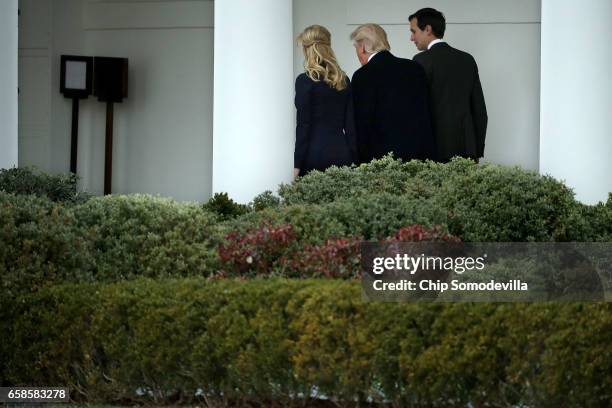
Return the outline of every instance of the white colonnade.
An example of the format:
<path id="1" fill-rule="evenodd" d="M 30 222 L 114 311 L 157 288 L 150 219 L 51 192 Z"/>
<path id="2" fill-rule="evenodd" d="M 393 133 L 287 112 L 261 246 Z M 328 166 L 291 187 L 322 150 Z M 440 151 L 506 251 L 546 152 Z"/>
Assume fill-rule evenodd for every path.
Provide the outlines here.
<path id="1" fill-rule="evenodd" d="M 0 169 L 17 166 L 18 158 L 18 0 L 1 0 L 0 5 Z"/>
<path id="2" fill-rule="evenodd" d="M 612 2 L 608 0 L 592 0 L 581 2 L 570 0 L 542 0 L 541 45 L 541 118 L 540 145 L 540 172 L 565 180 L 570 187 L 574 188 L 578 199 L 588 204 L 606 200 L 608 192 L 612 192 Z"/>
<path id="3" fill-rule="evenodd" d="M 215 2 L 213 163 L 213 193 L 226 192 L 236 201 L 245 203 L 264 190 L 276 190 L 278 183 L 290 181 L 293 167 L 294 126 L 293 87 L 293 47 L 292 1 L 284 0 L 224 0 Z"/>

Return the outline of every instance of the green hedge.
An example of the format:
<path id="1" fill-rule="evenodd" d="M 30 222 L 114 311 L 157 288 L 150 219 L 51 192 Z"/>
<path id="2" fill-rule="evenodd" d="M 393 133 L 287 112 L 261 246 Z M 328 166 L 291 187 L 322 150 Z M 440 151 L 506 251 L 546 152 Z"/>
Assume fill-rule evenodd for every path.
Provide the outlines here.
<path id="1" fill-rule="evenodd" d="M 448 231 L 466 241 L 480 242 L 497 241 L 560 241 L 573 240 L 585 234 L 574 215 L 578 207 L 572 191 L 563 184 L 549 177 L 520 169 L 489 164 L 479 165 L 467 159 L 455 159 L 448 164 L 413 161 L 405 163 L 386 157 L 355 168 L 333 168 L 324 173 L 314 172 L 295 183 L 282 186 L 279 192 L 286 205 L 299 204 L 325 204 L 341 200 L 350 201 L 364 196 L 368 198 L 380 194 L 391 194 L 407 202 L 423 200 L 438 211 L 448 214 Z"/>
<path id="2" fill-rule="evenodd" d="M 292 238 L 291 245 L 269 248 L 290 260 L 311 245 L 326 245 L 329 240 L 349 238 L 381 239 L 395 234 L 400 228 L 416 224 L 432 227 L 446 224 L 446 214 L 422 199 L 408 201 L 390 194 L 340 201 L 323 205 L 297 205 L 263 209 L 227 223 L 219 223 L 216 216 L 193 204 L 182 204 L 166 199 L 138 195 L 92 198 L 84 204 L 65 206 L 34 196 L 17 196 L 0 192 L 0 242 L 7 243 L 0 248 L 0 290 L 4 293 L 12 296 L 25 291 L 35 291 L 46 285 L 65 282 L 112 282 L 141 276 L 158 277 L 213 276 L 222 268 L 229 276 L 242 274 L 241 270 L 227 270 L 228 263 L 220 264 L 219 245 L 231 246 L 243 237 L 231 239 L 225 234 L 260 229 L 262 225 L 290 225 Z M 301 271 L 286 270 L 288 264 L 280 271 L 269 271 L 283 275 L 302 276 Z M 268 254 L 259 254 L 262 259 L 269 259 Z"/>
<path id="3" fill-rule="evenodd" d="M 108 281 L 139 276 L 159 277 L 178 276 L 194 276 L 210 274 L 214 268 L 216 260 L 216 247 L 219 241 L 217 233 L 217 218 L 196 204 L 178 203 L 171 199 L 139 195 L 111 196 L 96 198 L 74 208 L 74 214 L 80 226 L 88 235 L 96 262 L 95 268 L 96 276 L 99 280 Z"/>
<path id="4" fill-rule="evenodd" d="M 606 203 L 600 203 L 594 206 L 584 205 L 580 205 L 575 215 L 577 222 L 575 223 L 577 231 L 572 233 L 577 236 L 577 241 L 612 242 L 612 193 L 610 193 Z M 584 235 L 578 235 L 582 233 Z"/>
<path id="5" fill-rule="evenodd" d="M 412 200 L 388 193 L 357 196 L 349 199 L 339 199 L 331 203 L 319 204 L 305 204 L 287 205 L 248 214 L 225 224 L 223 228 L 227 231 L 244 231 L 265 224 L 275 225 L 286 224 L 291 224 L 296 232 L 299 240 L 304 243 L 319 244 L 330 238 L 349 236 L 360 236 L 367 240 L 376 240 L 391 235 L 401 228 L 413 224 L 419 224 L 429 227 L 440 225 L 444 226 L 448 224 L 448 213 L 430 200 L 417 198 Z"/>
<path id="6" fill-rule="evenodd" d="M 249 212 L 251 210 L 249 206 L 236 203 L 229 197 L 227 193 L 216 193 L 208 202 L 203 205 L 204 210 L 217 214 L 218 218 L 221 220 L 231 219 Z"/>
<path id="7" fill-rule="evenodd" d="M 44 285 L 67 281 L 94 281 L 94 261 L 91 244 L 80 227 L 72 209 L 44 198 L 33 196 L 17 196 L 0 192 L 0 296 L 12 296 L 25 291 L 35 291 Z"/>
<path id="8" fill-rule="evenodd" d="M 83 204 L 66 206 L 36 196 L 19 196 L 0 192 L 0 294 L 11 296 L 26 291 L 35 291 L 43 286 L 62 282 L 115 281 L 141 276 L 158 277 L 212 275 L 216 269 L 218 236 L 216 217 L 202 210 L 200 206 L 193 204 L 180 204 L 168 199 L 137 195 L 94 198 Z"/>
<path id="9" fill-rule="evenodd" d="M 299 395 L 309 396 L 314 390 L 341 403 L 369 400 L 393 402 L 398 406 L 485 406 L 592 407 L 612 405 L 612 310 L 610 304 L 445 304 L 363 303 L 359 283 L 343 281 L 284 280 L 214 281 L 195 279 L 153 281 L 144 279 L 116 284 L 88 284 L 55 286 L 0 306 L 0 323 L 4 341 L 0 347 L 4 384 L 29 386 L 60 384 L 70 387 L 76 400 L 91 402 L 120 403 L 152 401 L 157 404 L 192 401 L 197 388 L 204 390 L 209 401 L 232 401 L 287 404 Z M 149 391 L 148 397 L 138 397 L 136 389 Z"/>
<path id="10" fill-rule="evenodd" d="M 48 198 L 53 201 L 69 204 L 81 203 L 87 201 L 91 195 L 77 191 L 77 185 L 78 177 L 73 173 L 55 175 L 51 175 L 36 169 L 27 167 L 23 168 L 0 169 L 0 191 L 22 195 L 34 195 Z"/>
<path id="11" fill-rule="evenodd" d="M 387 157 L 356 168 L 333 168 L 324 173 L 316 172 L 280 189 L 282 204 L 269 192 L 260 194 L 248 208 L 238 206 L 221 194 L 207 206 L 208 211 L 197 205 L 177 203 L 171 200 L 137 195 L 93 198 L 83 203 L 74 202 L 59 194 L 55 203 L 45 194 L 41 197 L 12 194 L 0 191 L 0 291 L 11 294 L 37 290 L 40 286 L 56 282 L 115 281 L 141 276 L 159 277 L 213 275 L 219 270 L 218 245 L 227 242 L 227 233 L 243 233 L 267 226 L 290 226 L 296 237 L 295 251 L 310 245 L 325 245 L 329 240 L 360 238 L 374 240 L 390 236 L 403 227 L 418 224 L 430 228 L 441 226 L 442 230 L 467 241 L 612 241 L 612 198 L 596 206 L 577 204 L 570 189 L 552 179 L 518 169 L 491 165 L 477 165 L 468 160 L 457 159 L 448 164 L 414 161 L 404 164 Z M 14 169 L 3 173 L 5 179 L 18 180 L 17 174 L 26 170 Z M 52 176 L 44 176 L 52 187 L 54 183 Z"/>
<path id="12" fill-rule="evenodd" d="M 231 199 L 227 193 L 215 193 L 213 197 L 206 202 L 202 207 L 207 211 L 216 214 L 221 221 L 230 220 L 253 211 L 260 211 L 264 209 L 278 207 L 280 204 L 280 198 L 274 195 L 271 191 L 267 190 L 254 198 L 252 202 L 247 205 L 237 203 Z"/>

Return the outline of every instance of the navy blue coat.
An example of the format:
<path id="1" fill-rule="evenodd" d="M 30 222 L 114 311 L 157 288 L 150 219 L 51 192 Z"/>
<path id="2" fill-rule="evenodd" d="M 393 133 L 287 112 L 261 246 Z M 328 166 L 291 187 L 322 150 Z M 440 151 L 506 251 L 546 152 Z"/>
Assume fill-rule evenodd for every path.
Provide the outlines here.
<path id="1" fill-rule="evenodd" d="M 418 159 L 435 159 L 435 150 L 429 106 L 428 83 L 424 69 L 418 64 L 410 60 L 395 57 L 388 51 L 380 51 L 369 62 L 354 73 L 352 83 L 359 156 L 361 162 L 368 162 L 374 158 L 378 158 L 392 151 L 395 157 L 405 160 Z"/>
<path id="2" fill-rule="evenodd" d="M 300 176 L 312 170 L 324 170 L 333 165 L 342 166 L 357 162 L 356 139 L 354 121 L 353 104 L 350 85 L 341 91 L 332 88 L 323 81 L 314 81 L 304 73 L 297 77 L 295 85 L 295 104 L 297 112 L 296 140 L 294 158 L 294 167 L 300 169 Z"/>

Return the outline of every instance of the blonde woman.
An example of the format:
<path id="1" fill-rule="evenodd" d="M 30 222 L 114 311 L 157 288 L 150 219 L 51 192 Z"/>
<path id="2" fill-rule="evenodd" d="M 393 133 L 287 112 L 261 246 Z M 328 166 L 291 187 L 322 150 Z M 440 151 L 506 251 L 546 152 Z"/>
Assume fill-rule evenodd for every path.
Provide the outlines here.
<path id="1" fill-rule="evenodd" d="M 331 35 L 327 29 L 318 25 L 308 26 L 299 36 L 298 41 L 302 47 L 305 58 L 304 62 L 305 72 L 297 77 L 295 85 L 295 104 L 297 112 L 296 140 L 294 158 L 294 176 L 302 176 L 312 170 L 324 170 L 331 166 L 349 165 L 357 160 L 352 98 L 349 79 L 339 66 L 331 46 Z"/>

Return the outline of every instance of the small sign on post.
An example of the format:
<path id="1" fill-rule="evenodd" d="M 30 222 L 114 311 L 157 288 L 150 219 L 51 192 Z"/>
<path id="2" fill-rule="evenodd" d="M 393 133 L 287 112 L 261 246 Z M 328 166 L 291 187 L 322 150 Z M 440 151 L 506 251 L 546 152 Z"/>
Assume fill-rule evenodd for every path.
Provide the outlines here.
<path id="1" fill-rule="evenodd" d="M 61 63 L 60 92 L 67 98 L 72 99 L 71 141 L 70 171 L 76 174 L 77 170 L 78 138 L 79 99 L 85 99 L 92 93 L 93 65 L 93 57 L 83 56 L 61 55 Z"/>

